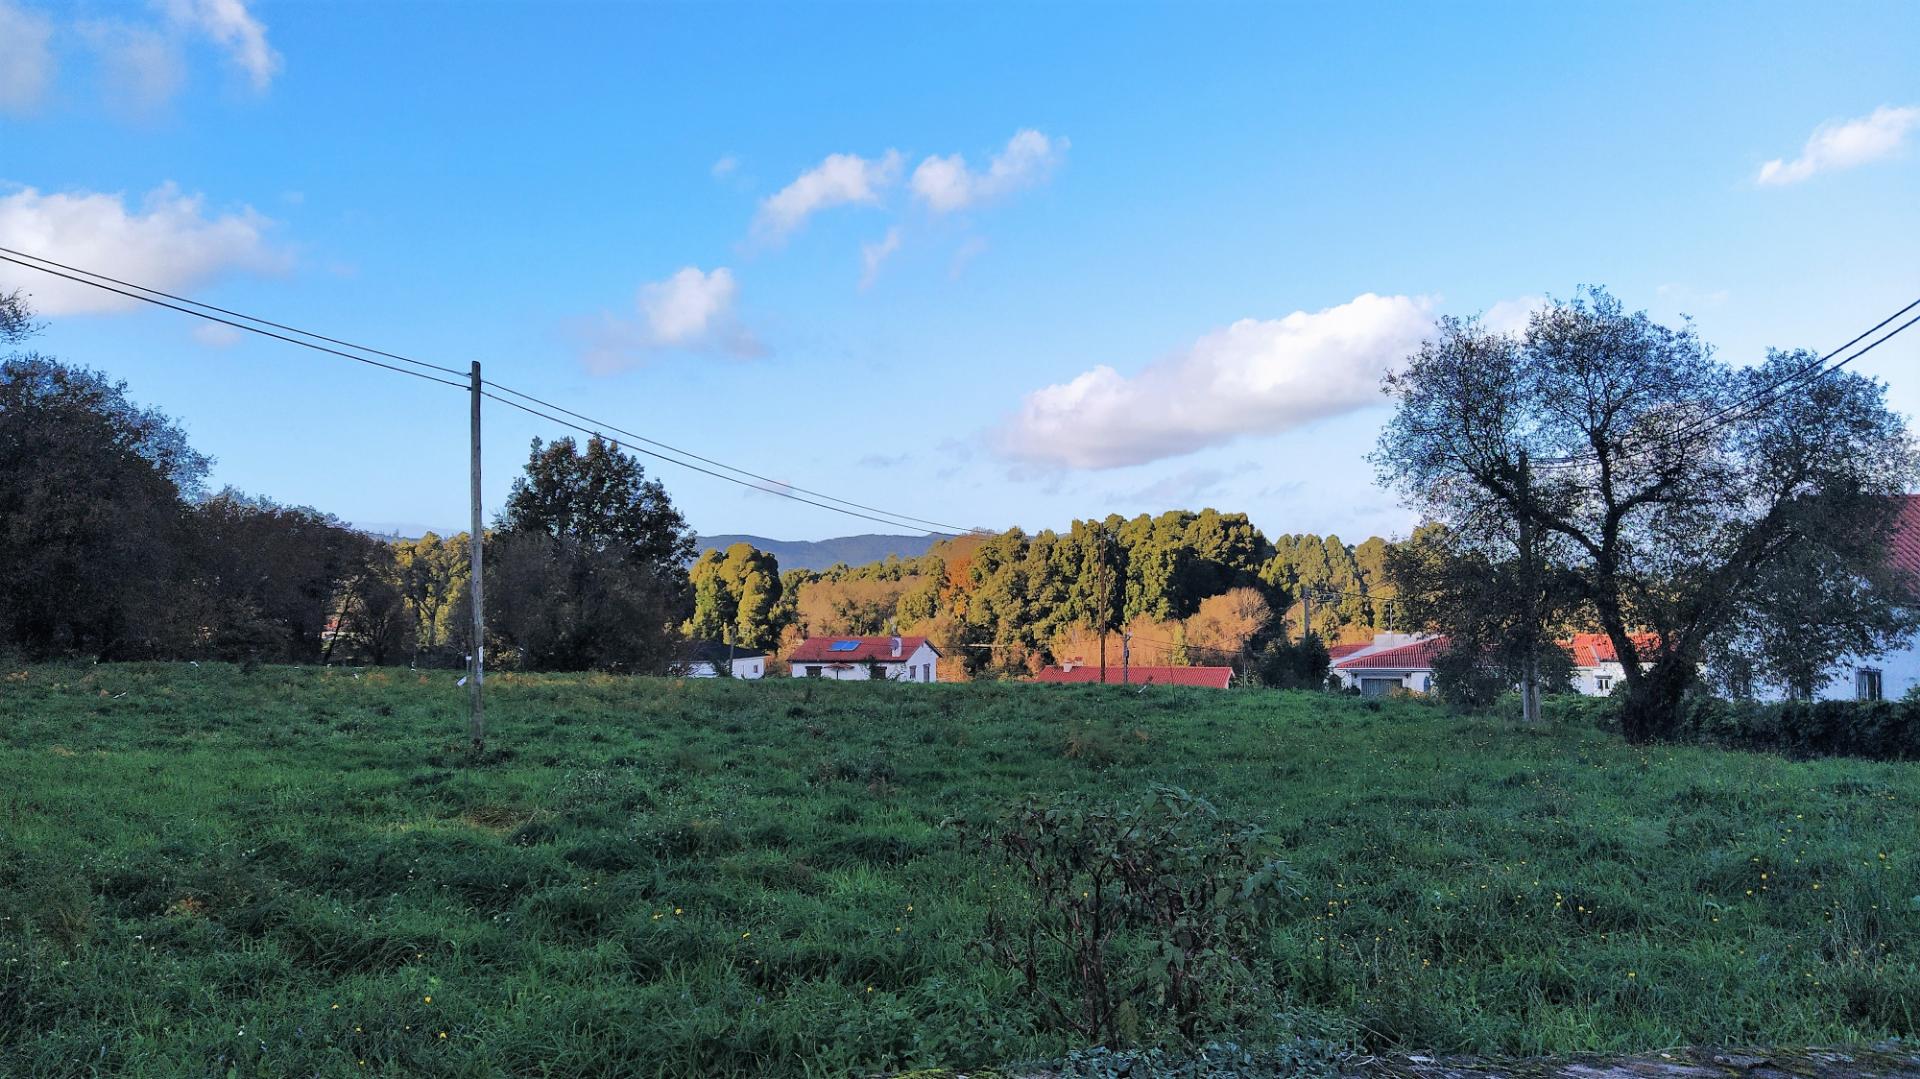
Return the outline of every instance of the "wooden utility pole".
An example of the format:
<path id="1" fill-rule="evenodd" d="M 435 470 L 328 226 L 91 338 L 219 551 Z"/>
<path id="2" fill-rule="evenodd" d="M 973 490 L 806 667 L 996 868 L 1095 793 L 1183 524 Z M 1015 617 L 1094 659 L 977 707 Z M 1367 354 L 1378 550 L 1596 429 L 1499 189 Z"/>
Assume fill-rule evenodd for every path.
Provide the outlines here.
<path id="1" fill-rule="evenodd" d="M 1535 527 L 1533 517 L 1530 466 L 1527 450 L 1519 451 L 1519 485 L 1522 505 L 1518 523 L 1522 597 L 1525 622 L 1522 628 L 1522 639 L 1525 650 L 1521 688 L 1523 721 L 1529 725 L 1540 723 L 1539 657 L 1540 647 L 1538 595 L 1541 577 L 1536 564 Z"/>
<path id="2" fill-rule="evenodd" d="M 1131 631 L 1127 630 L 1123 636 L 1122 658 L 1123 676 L 1123 685 L 1130 685 L 1130 651 Z"/>
<path id="3" fill-rule="evenodd" d="M 470 373 L 470 575 L 472 618 L 471 658 L 468 681 L 470 708 L 468 734 L 471 748 L 476 754 L 483 749 L 485 738 L 484 700 L 483 696 L 485 619 L 484 614 L 482 481 L 481 450 L 481 413 L 482 391 L 481 364 L 474 360 Z"/>
<path id="4" fill-rule="evenodd" d="M 1308 588 L 1302 592 L 1302 603 L 1303 607 L 1302 616 L 1301 642 L 1304 643 L 1311 634 L 1311 609 L 1312 589 Z"/>

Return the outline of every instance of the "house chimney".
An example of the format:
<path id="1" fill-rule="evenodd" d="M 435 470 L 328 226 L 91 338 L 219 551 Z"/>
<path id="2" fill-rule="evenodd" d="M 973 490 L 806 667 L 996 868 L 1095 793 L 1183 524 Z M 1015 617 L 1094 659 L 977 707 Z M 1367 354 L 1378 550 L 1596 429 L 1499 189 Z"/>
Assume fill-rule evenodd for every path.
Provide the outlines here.
<path id="1" fill-rule="evenodd" d="M 896 633 L 891 639 L 891 653 L 893 657 L 897 658 L 901 656 L 903 645 L 902 638 Z"/>

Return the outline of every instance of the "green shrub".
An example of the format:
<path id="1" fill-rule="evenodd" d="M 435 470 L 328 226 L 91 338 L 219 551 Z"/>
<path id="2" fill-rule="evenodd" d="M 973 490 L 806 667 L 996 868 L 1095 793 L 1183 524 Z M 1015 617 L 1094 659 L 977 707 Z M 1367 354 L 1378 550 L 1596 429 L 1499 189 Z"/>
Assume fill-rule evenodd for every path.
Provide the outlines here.
<path id="1" fill-rule="evenodd" d="M 1258 830 L 1223 821 L 1209 803 L 1177 788 L 1157 787 L 1137 806 L 1116 809 L 1072 797 L 1048 804 L 1030 800 L 983 836 L 985 847 L 1015 873 L 1023 892 L 1014 903 L 997 903 L 988 915 L 987 951 L 1018 974 L 1055 1022 L 1081 1036 L 1114 1045 L 1139 1041 L 1149 1030 L 1164 1026 L 1192 1041 L 1205 1025 L 1242 1018 L 1239 1007 L 1254 988 L 1263 930 L 1279 902 L 1298 894 L 1292 872 L 1279 860 L 1261 857 L 1264 845 Z"/>

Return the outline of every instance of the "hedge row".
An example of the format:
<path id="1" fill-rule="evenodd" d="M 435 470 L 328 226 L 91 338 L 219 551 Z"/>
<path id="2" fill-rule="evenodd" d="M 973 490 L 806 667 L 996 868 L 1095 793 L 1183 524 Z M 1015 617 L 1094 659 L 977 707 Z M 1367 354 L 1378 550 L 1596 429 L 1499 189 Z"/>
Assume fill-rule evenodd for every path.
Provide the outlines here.
<path id="1" fill-rule="evenodd" d="M 1731 748 L 1776 752 L 1797 757 L 1848 756 L 1882 760 L 1920 760 L 1920 699 L 1869 701 L 1832 700 L 1767 703 L 1724 699 L 1696 694 L 1685 701 L 1669 738 L 1676 741 L 1705 743 Z M 1607 729 L 1618 729 L 1618 701 L 1588 698 L 1554 702 L 1550 709 L 1566 720 L 1587 720 Z"/>

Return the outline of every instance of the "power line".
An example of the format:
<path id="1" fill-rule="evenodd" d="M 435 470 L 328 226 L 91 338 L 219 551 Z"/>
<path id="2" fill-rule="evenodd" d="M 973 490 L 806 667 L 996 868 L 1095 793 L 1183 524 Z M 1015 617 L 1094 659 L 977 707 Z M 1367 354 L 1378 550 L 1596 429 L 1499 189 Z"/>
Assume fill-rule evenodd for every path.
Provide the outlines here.
<path id="1" fill-rule="evenodd" d="M 901 521 L 870 515 L 827 503 L 815 501 L 790 492 L 770 488 L 696 465 L 659 453 L 637 447 L 629 447 L 635 452 L 754 490 L 800 502 L 838 513 L 896 527 L 901 527 Z M 608 437 L 605 431 L 581 425 L 491 392 L 483 391 L 483 396 L 524 412 L 561 425 L 591 437 Z M 952 538 L 954 534 L 940 533 Z"/>
<path id="2" fill-rule="evenodd" d="M 807 489 L 730 465 L 624 429 L 490 380 L 482 380 L 489 386 L 604 429 L 740 475 L 857 509 L 885 515 L 899 520 L 946 530 L 958 534 L 980 534 L 988 530 L 963 526 L 901 514 L 839 498 L 822 492 Z"/>
<path id="3" fill-rule="evenodd" d="M 0 252 L 32 259 L 55 267 L 209 310 L 340 346 L 464 378 L 466 372 L 335 338 L 173 294 L 162 290 L 129 282 L 101 273 L 72 266 L 44 257 L 0 246 Z"/>
<path id="4" fill-rule="evenodd" d="M 1828 367 L 1827 362 L 1920 305 L 1920 298 L 1916 298 L 1844 344 L 1709 415 L 1684 424 L 1678 429 L 1649 443 L 1624 449 L 1615 459 L 1627 458 L 1674 446 L 1686 437 L 1702 434 L 1745 418 L 1783 398 L 1784 392 L 1803 386 L 1843 368 L 1920 321 L 1920 314 L 1908 320 L 1853 354 Z M 1560 468 L 1599 463 L 1599 456 L 1590 450 L 1577 454 L 1535 461 L 1537 467 Z"/>
<path id="5" fill-rule="evenodd" d="M 306 348 L 459 389 L 468 389 L 466 385 L 419 371 L 412 370 L 271 331 L 257 326 L 224 318 L 146 295 L 24 261 L 5 254 L 0 254 L 1 260 L 147 303 L 181 312 L 199 318 Z"/>
<path id="6" fill-rule="evenodd" d="M 457 370 L 209 304 L 0 245 L 0 260 L 121 296 L 280 341 L 455 388 L 469 389 L 467 381 L 452 381 L 357 354 L 362 352 L 457 376 L 465 374 Z M 485 385 L 602 428 L 594 431 L 491 392 L 485 397 L 589 435 L 618 434 L 761 482 L 754 483 L 630 445 L 633 451 L 716 478 L 827 510 L 893 527 L 934 526 L 943 535 L 982 534 L 985 530 L 954 525 L 890 511 L 787 484 L 782 481 L 718 461 L 601 421 L 488 379 Z M 315 342 L 322 341 L 342 348 L 328 347 Z"/>

